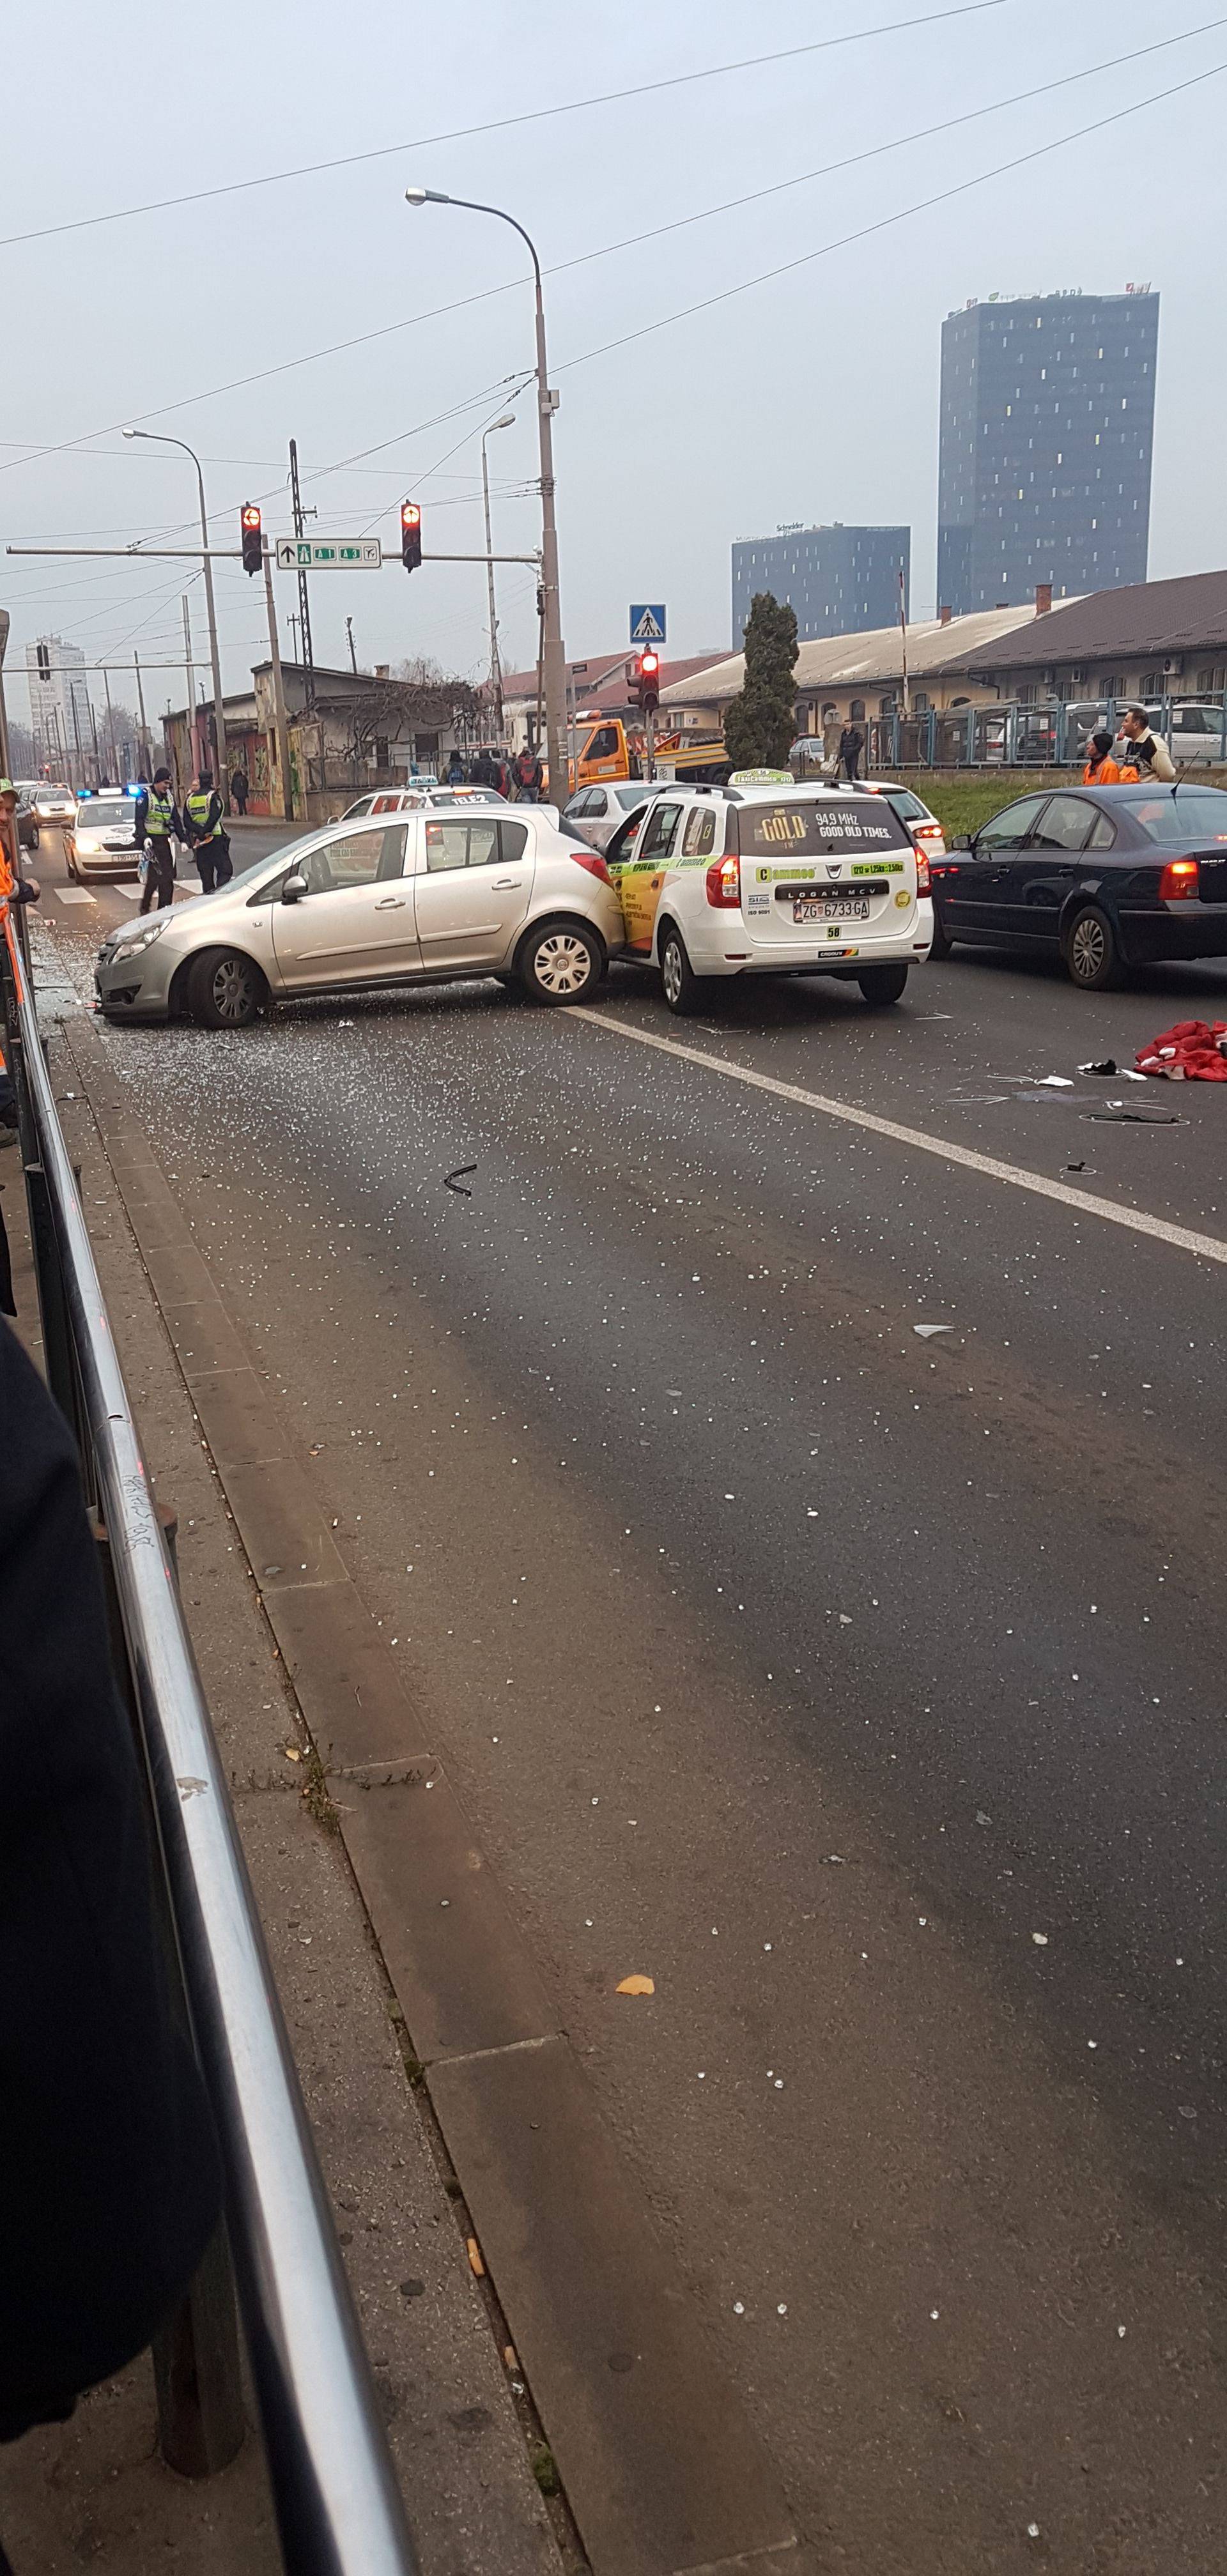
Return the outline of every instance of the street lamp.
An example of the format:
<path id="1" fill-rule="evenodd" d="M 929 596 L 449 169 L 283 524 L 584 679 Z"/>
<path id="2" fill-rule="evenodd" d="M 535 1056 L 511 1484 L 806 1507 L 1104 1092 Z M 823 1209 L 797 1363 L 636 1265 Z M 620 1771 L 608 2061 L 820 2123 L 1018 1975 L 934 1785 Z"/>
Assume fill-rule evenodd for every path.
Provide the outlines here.
<path id="1" fill-rule="evenodd" d="M 506 413 L 487 427 L 481 438 L 481 460 L 488 584 L 491 672 L 491 682 L 495 709 L 496 743 L 502 747 L 504 720 L 500 660 L 497 642 L 497 623 L 486 441 L 490 435 L 515 425 L 515 415 Z"/>
<path id="2" fill-rule="evenodd" d="M 215 786 L 225 807 L 228 802 L 228 767 L 215 603 L 209 549 L 208 520 L 202 471 L 199 458 L 185 441 L 160 433 L 152 433 L 140 428 L 128 428 L 122 433 L 127 438 L 174 445 L 191 457 L 197 473 L 201 525 L 204 577 L 214 699 L 216 759 Z M 193 712 L 189 688 L 187 719 L 190 739 Z"/>
<path id="3" fill-rule="evenodd" d="M 463 200 L 418 185 L 405 189 L 406 202 L 417 208 L 427 204 L 450 205 L 486 214 L 509 224 L 524 242 L 532 259 L 535 284 L 536 362 L 542 516 L 542 580 L 543 602 L 542 637 L 547 743 L 551 799 L 565 804 L 569 786 L 566 758 L 566 716 L 565 667 L 560 611 L 554 472 L 552 452 L 552 418 L 558 399 L 548 384 L 541 267 L 535 245 L 523 226 L 504 210 L 476 201 Z"/>

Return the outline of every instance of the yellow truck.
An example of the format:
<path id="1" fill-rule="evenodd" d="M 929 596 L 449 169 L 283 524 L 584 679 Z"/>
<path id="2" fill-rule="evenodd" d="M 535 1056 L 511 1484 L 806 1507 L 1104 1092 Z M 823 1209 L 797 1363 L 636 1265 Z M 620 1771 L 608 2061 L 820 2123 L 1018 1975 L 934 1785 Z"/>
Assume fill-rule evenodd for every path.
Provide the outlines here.
<path id="1" fill-rule="evenodd" d="M 640 727 L 629 731 L 619 718 L 579 718 L 576 729 L 577 756 L 569 762 L 569 794 L 594 784 L 646 776 L 647 737 Z M 658 733 L 655 744 L 656 776 L 683 778 L 692 783 L 721 783 L 728 772 L 728 758 L 722 734 L 700 740 L 684 739 L 679 732 Z"/>

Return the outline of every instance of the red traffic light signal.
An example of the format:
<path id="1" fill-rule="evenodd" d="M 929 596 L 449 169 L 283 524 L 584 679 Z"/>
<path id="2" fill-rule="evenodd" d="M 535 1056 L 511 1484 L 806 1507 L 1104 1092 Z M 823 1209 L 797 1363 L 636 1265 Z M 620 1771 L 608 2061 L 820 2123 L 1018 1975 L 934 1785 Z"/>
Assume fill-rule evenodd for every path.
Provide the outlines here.
<path id="1" fill-rule="evenodd" d="M 242 563 L 244 571 L 250 575 L 257 573 L 262 569 L 263 553 L 261 510 L 255 504 L 245 504 L 240 512 Z"/>
<path id="2" fill-rule="evenodd" d="M 659 702 L 660 678 L 660 655 L 654 650 L 646 648 L 640 658 L 639 679 L 639 700 L 644 712 L 655 712 Z"/>
<path id="3" fill-rule="evenodd" d="M 401 508 L 402 560 L 406 571 L 411 572 L 422 563 L 421 522 L 421 510 L 419 505 L 406 499 Z"/>

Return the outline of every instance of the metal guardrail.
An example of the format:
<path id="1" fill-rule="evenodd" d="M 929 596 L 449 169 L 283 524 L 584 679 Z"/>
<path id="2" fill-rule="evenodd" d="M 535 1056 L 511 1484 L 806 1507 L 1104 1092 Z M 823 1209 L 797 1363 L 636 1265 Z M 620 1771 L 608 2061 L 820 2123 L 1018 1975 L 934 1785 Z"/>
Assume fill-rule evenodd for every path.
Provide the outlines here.
<path id="1" fill-rule="evenodd" d="M 415 2576 L 416 2564 L 210 1721 L 121 1371 L 40 1040 L 32 989 L 5 907 L 0 956 L 10 1069 L 15 1080 L 50 1383 L 79 1439 L 85 1479 L 108 1533 L 110 1560 L 190 2024 L 222 2151 L 226 2182 L 226 2222 L 251 2374 L 286 2576 Z M 233 2305 L 215 2248 L 211 2278 L 195 2284 L 189 2375 L 215 2379 L 227 2370 L 224 2312 Z M 241 2419 L 236 2349 L 219 2414 Z"/>

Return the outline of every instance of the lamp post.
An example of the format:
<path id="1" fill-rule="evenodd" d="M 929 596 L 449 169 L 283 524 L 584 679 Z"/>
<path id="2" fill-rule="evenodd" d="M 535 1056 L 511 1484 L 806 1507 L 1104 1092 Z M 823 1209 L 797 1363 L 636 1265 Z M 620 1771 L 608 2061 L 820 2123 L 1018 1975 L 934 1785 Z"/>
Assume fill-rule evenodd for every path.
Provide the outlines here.
<path id="1" fill-rule="evenodd" d="M 216 767 L 214 783 L 225 809 L 228 805 L 228 767 L 215 603 L 209 546 L 208 521 L 202 470 L 199 459 L 186 441 L 160 433 L 152 433 L 140 428 L 124 429 L 124 437 L 174 445 L 190 456 L 197 471 L 204 575 L 214 701 L 214 731 L 216 747 Z M 191 691 L 189 685 L 189 716 L 191 709 Z"/>
<path id="2" fill-rule="evenodd" d="M 498 651 L 496 605 L 486 442 L 490 435 L 514 425 L 514 415 L 506 412 L 483 432 L 481 442 L 481 458 L 485 535 L 487 561 L 491 680 L 495 712 L 496 742 L 501 748 L 504 724 L 500 659 Z"/>
<path id="3" fill-rule="evenodd" d="M 427 204 L 451 205 L 485 214 L 508 223 L 524 242 L 532 259 L 535 285 L 536 364 L 542 518 L 542 633 L 546 730 L 551 799 L 560 805 L 567 801 L 565 661 L 561 626 L 551 420 L 559 400 L 548 384 L 541 267 L 535 245 L 523 226 L 505 210 L 413 185 L 405 190 L 406 201 L 417 208 Z"/>

